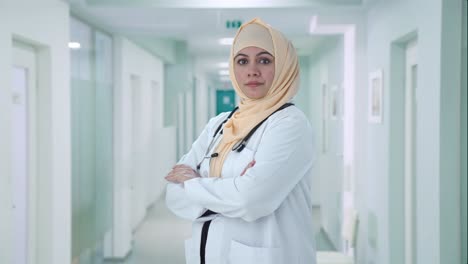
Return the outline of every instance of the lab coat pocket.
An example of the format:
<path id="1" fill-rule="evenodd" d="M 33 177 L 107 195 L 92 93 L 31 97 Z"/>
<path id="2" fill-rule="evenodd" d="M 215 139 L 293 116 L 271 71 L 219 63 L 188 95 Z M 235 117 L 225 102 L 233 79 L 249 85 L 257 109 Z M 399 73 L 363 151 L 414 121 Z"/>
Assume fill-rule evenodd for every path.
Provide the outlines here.
<path id="1" fill-rule="evenodd" d="M 232 240 L 230 247 L 229 260 L 229 264 L 284 264 L 282 261 L 281 251 L 280 248 L 255 247 L 251 247 L 236 241 Z"/>
<path id="2" fill-rule="evenodd" d="M 185 240 L 185 254 L 186 264 L 199 264 L 199 257 L 195 248 L 192 241 L 192 238 Z"/>

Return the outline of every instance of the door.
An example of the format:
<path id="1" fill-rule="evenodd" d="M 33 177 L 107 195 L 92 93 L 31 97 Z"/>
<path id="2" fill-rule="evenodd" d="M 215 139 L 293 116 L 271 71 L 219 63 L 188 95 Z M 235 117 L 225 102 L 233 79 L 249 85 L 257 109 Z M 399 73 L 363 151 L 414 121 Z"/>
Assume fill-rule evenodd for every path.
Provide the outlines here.
<path id="1" fill-rule="evenodd" d="M 132 149 L 131 166 L 132 168 L 129 181 L 132 195 L 132 202 L 131 206 L 132 210 L 132 230 L 135 232 L 139 224 L 144 217 L 145 211 L 145 201 L 143 191 L 144 184 L 142 183 L 144 176 L 144 171 L 142 171 L 144 162 L 143 161 L 142 131 L 142 102 L 143 104 L 142 95 L 142 84 L 140 76 L 131 75 L 130 80 L 132 113 L 131 117 L 132 123 L 132 138 L 131 143 Z"/>
<path id="2" fill-rule="evenodd" d="M 187 153 L 190 149 L 194 140 L 193 136 L 194 134 L 193 130 L 194 126 L 194 118 L 193 118 L 195 114 L 194 112 L 193 99 L 193 95 L 192 91 L 186 91 L 185 94 L 185 104 L 184 102 L 185 108 L 185 137 L 184 153 Z"/>
<path id="3" fill-rule="evenodd" d="M 158 144 L 158 139 L 161 134 L 160 128 L 163 127 L 162 123 L 163 117 L 162 106 L 160 100 L 161 89 L 159 81 L 151 80 L 150 98 L 151 98 L 148 108 L 150 118 L 151 122 L 149 139 L 151 147 L 147 148 L 148 157 L 145 157 L 147 161 L 147 165 L 151 173 L 147 173 L 146 183 L 150 183 L 146 185 L 147 201 L 147 206 L 150 206 L 153 202 L 157 200 L 157 192 L 154 191 L 154 186 L 158 186 L 158 179 L 155 177 L 153 172 L 157 170 L 157 164 L 161 161 L 157 150 L 161 147 Z"/>
<path id="4" fill-rule="evenodd" d="M 184 97 L 184 93 L 179 93 L 177 97 L 177 107 L 178 105 L 177 112 L 177 149 L 178 147 L 177 159 L 180 159 L 185 153 L 185 136 L 186 132 L 185 125 L 185 109 L 186 107 L 184 101 L 185 101 Z"/>
<path id="5" fill-rule="evenodd" d="M 13 219 L 14 231 L 13 229 L 14 249 L 13 258 L 15 264 L 19 264 L 34 263 L 35 234 L 36 212 L 35 200 L 36 194 L 35 188 L 36 172 L 36 119 L 35 115 L 36 111 L 36 55 L 33 48 L 24 44 L 14 42 L 13 56 L 12 61 L 12 84 L 11 88 L 12 96 L 12 110 L 11 115 L 12 127 L 11 131 L 12 175 L 12 191 L 13 197 L 12 201 Z"/>
<path id="6" fill-rule="evenodd" d="M 417 264 L 415 251 L 416 249 L 416 238 L 415 234 L 416 230 L 415 226 L 416 220 L 415 196 L 416 170 L 416 160 L 417 150 L 416 146 L 417 112 L 417 97 L 416 97 L 418 69 L 417 58 L 417 41 L 408 42 L 406 49 L 405 90 L 405 105 L 404 156 L 404 209 L 405 257 L 405 264 Z"/>

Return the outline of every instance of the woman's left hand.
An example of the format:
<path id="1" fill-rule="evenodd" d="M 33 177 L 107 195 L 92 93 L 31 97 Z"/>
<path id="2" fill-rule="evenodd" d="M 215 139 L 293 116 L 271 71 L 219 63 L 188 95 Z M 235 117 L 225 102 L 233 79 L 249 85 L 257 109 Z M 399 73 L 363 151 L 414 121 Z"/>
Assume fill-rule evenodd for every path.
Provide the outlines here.
<path id="1" fill-rule="evenodd" d="M 187 165 L 180 164 L 175 166 L 172 169 L 165 178 L 168 181 L 174 183 L 182 183 L 186 181 L 200 176 L 197 172 Z"/>
<path id="2" fill-rule="evenodd" d="M 249 168 L 253 167 L 255 165 L 256 161 L 254 160 L 252 160 L 244 169 L 240 175 L 241 176 L 243 176 Z"/>

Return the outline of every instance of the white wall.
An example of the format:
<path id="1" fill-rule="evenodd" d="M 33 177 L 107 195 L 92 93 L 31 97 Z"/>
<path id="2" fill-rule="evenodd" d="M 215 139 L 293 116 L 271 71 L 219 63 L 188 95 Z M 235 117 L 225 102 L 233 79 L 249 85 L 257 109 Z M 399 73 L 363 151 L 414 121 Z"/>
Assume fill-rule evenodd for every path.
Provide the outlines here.
<path id="1" fill-rule="evenodd" d="M 178 98 L 180 93 L 185 93 L 185 91 L 191 91 L 192 87 L 193 75 L 192 58 L 188 52 L 186 43 L 176 43 L 176 61 L 173 65 L 169 63 L 165 65 L 164 77 L 166 81 L 164 89 L 165 91 L 164 97 L 166 102 L 164 114 L 164 124 L 172 126 L 176 124 L 178 119 L 177 115 L 178 111 Z"/>
<path id="2" fill-rule="evenodd" d="M 0 123 L 0 131 L 2 131 L 0 139 L 0 193 L 0 249 L 0 263 L 11 263 L 12 242 L 11 237 L 11 190 L 10 167 L 10 136 L 3 131 L 10 131 L 10 92 L 9 94 L 12 51 L 12 40 L 16 39 L 36 47 L 38 56 L 39 102 L 38 117 L 39 133 L 38 137 L 40 151 L 39 158 L 40 167 L 38 176 L 41 180 L 38 186 L 39 220 L 37 259 L 37 263 L 45 263 L 58 264 L 69 263 L 71 258 L 71 203 L 70 182 L 71 178 L 70 157 L 70 87 L 69 51 L 67 45 L 69 37 L 69 14 L 68 5 L 62 1 L 49 0 L 45 3 L 35 4 L 30 2 L 28 8 L 24 8 L 24 3 L 13 1 L 1 1 L 0 6 L 0 73 L 0 88 Z"/>
<path id="3" fill-rule="evenodd" d="M 195 117 L 194 108 L 194 95 L 193 90 L 190 88 L 184 92 L 185 117 L 185 140 L 184 153 L 187 153 L 190 149 L 194 140 L 194 115 Z"/>
<path id="4" fill-rule="evenodd" d="M 457 52 L 461 51 L 448 44 L 458 40 L 446 34 L 447 38 L 443 37 L 442 30 L 447 30 L 457 24 L 449 23 L 442 27 L 443 16 L 457 17 L 456 13 L 458 1 L 431 1 L 414 0 L 410 1 L 385 1 L 375 2 L 368 14 L 367 28 L 368 36 L 368 72 L 381 67 L 384 74 L 384 98 L 383 123 L 378 125 L 367 125 L 367 155 L 358 157 L 367 161 L 367 203 L 369 212 L 367 221 L 375 223 L 375 230 L 368 233 L 367 241 L 376 240 L 375 248 L 368 244 L 364 254 L 357 252 L 367 263 L 397 263 L 394 259 L 401 259 L 398 243 L 402 242 L 391 239 L 394 234 L 402 230 L 397 223 L 391 221 L 390 210 L 400 210 L 399 205 L 394 202 L 403 193 L 389 193 L 391 182 L 402 175 L 391 175 L 389 161 L 392 147 L 389 142 L 393 128 L 389 125 L 390 115 L 396 109 L 390 109 L 392 99 L 390 90 L 399 88 L 392 85 L 391 44 L 416 31 L 418 40 L 418 88 L 416 96 L 418 101 L 416 134 L 417 142 L 416 176 L 417 194 L 416 253 L 417 263 L 456 263 L 460 254 L 459 243 L 456 232 L 460 227 L 451 215 L 457 215 L 457 202 L 453 203 L 458 191 L 447 191 L 454 186 L 456 176 L 447 164 L 456 165 L 458 160 L 441 143 L 448 140 L 448 146 L 457 145 L 450 139 L 455 138 L 450 131 L 457 131 L 455 122 L 445 120 L 450 119 L 448 112 L 457 108 L 455 95 L 452 82 L 459 80 L 459 71 L 454 68 L 455 74 L 444 72 L 444 67 L 451 67 L 443 63 L 446 57 L 454 58 L 450 51 Z M 367 96 L 357 98 L 357 105 L 367 105 Z M 361 111 L 357 116 L 367 116 L 367 112 Z M 442 4 L 451 6 L 442 10 Z M 455 163 L 446 160 L 451 158 Z"/>
<path id="5" fill-rule="evenodd" d="M 115 36 L 115 101 L 114 109 L 115 113 L 115 157 L 114 180 L 115 184 L 114 199 L 114 210 L 113 251 L 106 257 L 125 257 L 131 249 L 132 229 L 132 212 L 136 214 L 137 222 L 141 222 L 146 214 L 146 208 L 160 196 L 164 188 L 164 174 L 175 162 L 175 137 L 172 128 L 163 128 L 163 124 L 164 82 L 164 71 L 163 62 L 126 39 L 119 36 Z M 137 102 L 141 102 L 139 118 L 140 135 L 135 138 L 132 134 L 133 96 L 130 79 L 132 75 L 140 77 L 141 90 L 138 94 Z M 158 82 L 160 87 L 159 94 L 154 95 L 151 86 L 152 81 Z M 131 188 L 133 182 L 133 195 Z M 156 102 L 151 101 L 154 97 Z"/>
<path id="6" fill-rule="evenodd" d="M 312 170 L 312 179 L 311 183 L 312 197 L 312 203 L 317 206 L 321 206 L 321 193 L 326 190 L 321 191 L 321 185 L 320 180 L 321 176 L 320 171 L 322 167 L 320 159 L 322 144 L 322 116 L 321 118 L 322 111 L 320 81 L 320 75 L 319 66 L 314 64 L 319 60 L 318 56 L 310 56 L 308 66 L 302 74 L 308 76 L 307 89 L 309 89 L 308 98 L 308 104 L 310 120 L 314 130 L 314 136 L 317 158 L 317 159 Z"/>
<path id="7" fill-rule="evenodd" d="M 439 183 L 440 237 L 439 247 L 440 263 L 462 263 L 462 251 L 466 252 L 467 248 L 461 248 L 461 238 L 462 230 L 461 225 L 466 226 L 467 222 L 461 223 L 461 191 L 459 187 L 461 183 L 460 172 L 461 167 L 459 163 L 466 162 L 466 159 L 461 160 L 461 125 L 460 118 L 461 94 L 460 87 L 462 78 L 461 74 L 466 75 L 466 71 L 462 73 L 460 70 L 462 61 L 462 27 L 452 25 L 461 25 L 462 21 L 462 3 L 467 1 L 445 1 L 441 0 L 439 7 L 441 10 L 441 22 L 439 35 L 441 40 L 440 47 L 440 63 L 439 67 L 440 75 L 440 80 L 438 89 L 440 106 L 440 112 L 439 117 L 440 121 L 439 164 L 440 168 L 438 172 Z M 424 254 L 421 247 L 418 255 Z"/>
<path id="8" fill-rule="evenodd" d="M 299 63 L 300 71 L 299 75 L 300 79 L 299 84 L 299 88 L 298 92 L 294 98 L 293 99 L 294 102 L 297 107 L 303 111 L 306 116 L 310 119 L 310 110 L 309 112 L 310 103 L 309 98 L 310 98 L 309 94 L 311 88 L 309 82 L 309 76 L 308 72 L 309 66 L 309 57 L 299 57 Z"/>
<path id="9" fill-rule="evenodd" d="M 208 83 L 206 75 L 202 72 L 197 72 L 196 70 L 195 74 L 196 82 L 196 91 L 195 95 L 196 103 L 195 108 L 196 106 L 196 111 L 195 116 L 196 114 L 195 134 L 197 138 L 200 135 L 205 126 L 208 122 L 208 104 L 209 106 L 208 99 Z"/>
<path id="10" fill-rule="evenodd" d="M 193 58 L 193 74 L 196 80 L 197 80 L 195 97 L 196 99 L 196 124 L 195 135 L 198 137 L 209 120 L 211 118 L 215 115 L 216 101 L 215 89 L 220 85 L 217 76 L 209 75 L 206 73 L 214 69 L 228 69 L 226 68 L 220 68 L 218 65 L 219 63 L 227 60 L 227 56 L 206 56 L 198 55 Z"/>
<path id="11" fill-rule="evenodd" d="M 468 254 L 467 250 L 462 250 L 467 248 L 467 225 L 462 223 L 467 223 L 467 206 L 468 208 L 467 193 L 468 186 L 467 163 L 463 161 L 467 161 L 467 89 L 467 25 L 467 12 L 468 6 L 467 1 L 464 1 L 463 7 L 462 44 L 462 64 L 461 73 L 462 77 L 461 88 L 461 114 L 460 118 L 461 122 L 461 130 L 460 134 L 461 140 L 461 172 L 461 182 L 460 186 L 462 190 L 461 201 L 462 215 L 461 219 L 462 227 L 462 233 L 461 231 L 462 241 L 461 245 L 462 251 L 462 263 L 468 263 Z"/>
<path id="12" fill-rule="evenodd" d="M 208 123 L 209 119 L 209 89 L 208 85 L 209 82 L 207 81 L 205 76 L 201 77 L 199 77 L 199 81 L 198 83 L 196 97 L 197 95 L 197 100 L 196 105 L 197 109 L 196 113 L 197 117 L 197 123 L 196 136 L 200 135 L 206 124 Z"/>

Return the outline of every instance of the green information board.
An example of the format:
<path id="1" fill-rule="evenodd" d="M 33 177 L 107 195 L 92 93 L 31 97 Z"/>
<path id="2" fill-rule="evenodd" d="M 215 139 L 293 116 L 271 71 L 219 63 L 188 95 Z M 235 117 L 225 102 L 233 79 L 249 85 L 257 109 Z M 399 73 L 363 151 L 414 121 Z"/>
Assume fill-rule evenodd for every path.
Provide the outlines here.
<path id="1" fill-rule="evenodd" d="M 216 114 L 218 114 L 224 112 L 229 112 L 233 110 L 235 106 L 235 91 L 233 90 L 217 90 L 216 93 Z"/>

